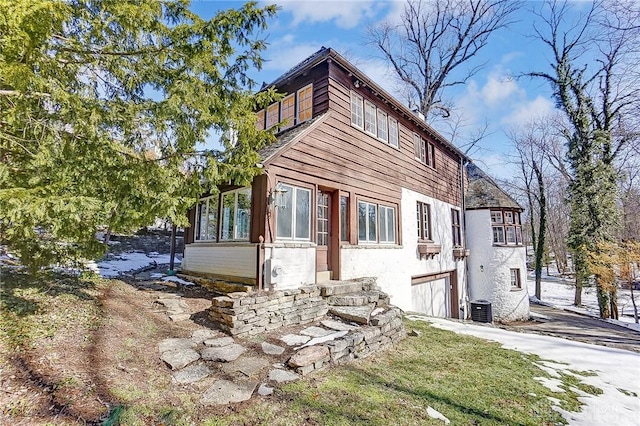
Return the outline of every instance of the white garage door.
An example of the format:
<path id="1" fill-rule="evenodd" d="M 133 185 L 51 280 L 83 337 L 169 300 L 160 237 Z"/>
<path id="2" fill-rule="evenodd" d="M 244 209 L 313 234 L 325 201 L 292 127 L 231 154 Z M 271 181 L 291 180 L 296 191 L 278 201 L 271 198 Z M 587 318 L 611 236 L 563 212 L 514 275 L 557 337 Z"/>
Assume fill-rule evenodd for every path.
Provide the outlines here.
<path id="1" fill-rule="evenodd" d="M 450 317 L 449 306 L 449 278 L 442 278 L 436 280 L 412 285 L 412 311 L 423 313 L 430 316 L 439 317 Z"/>

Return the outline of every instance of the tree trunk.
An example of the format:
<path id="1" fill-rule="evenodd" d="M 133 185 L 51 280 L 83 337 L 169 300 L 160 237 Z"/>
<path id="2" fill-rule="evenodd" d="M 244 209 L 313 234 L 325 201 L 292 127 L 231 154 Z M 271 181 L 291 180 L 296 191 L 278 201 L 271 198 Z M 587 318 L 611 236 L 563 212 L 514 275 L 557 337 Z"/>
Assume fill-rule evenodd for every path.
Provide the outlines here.
<path id="1" fill-rule="evenodd" d="M 535 247 L 535 295 L 538 300 L 541 300 L 541 279 L 545 246 L 546 226 L 546 204 L 545 187 L 542 172 L 535 160 L 532 160 L 532 167 L 537 179 L 539 196 L 538 201 L 539 218 L 538 229 L 538 236 Z"/>
<path id="2" fill-rule="evenodd" d="M 575 283 L 574 306 L 582 306 L 582 292 L 583 286 L 588 280 L 588 276 L 586 264 L 586 261 L 583 254 L 576 251 L 574 254 L 573 259 L 574 263 L 573 267 L 575 274 Z"/>

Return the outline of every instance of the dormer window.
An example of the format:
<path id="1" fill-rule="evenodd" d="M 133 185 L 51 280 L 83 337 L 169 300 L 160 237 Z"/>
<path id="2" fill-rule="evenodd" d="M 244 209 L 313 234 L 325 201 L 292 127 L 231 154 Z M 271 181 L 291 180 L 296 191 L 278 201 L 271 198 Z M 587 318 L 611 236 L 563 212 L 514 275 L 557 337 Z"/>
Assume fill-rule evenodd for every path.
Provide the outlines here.
<path id="1" fill-rule="evenodd" d="M 275 102 L 267 107 L 266 111 L 261 110 L 257 112 L 257 118 L 256 127 L 260 130 L 270 129 L 280 123 L 282 123 L 280 127 L 275 130 L 280 131 L 285 130 L 312 118 L 313 108 L 313 84 L 309 84 L 301 89 L 284 97 L 281 102 Z"/>
<path id="2" fill-rule="evenodd" d="M 313 87 L 311 83 L 303 88 L 297 91 L 298 104 L 297 115 L 297 122 L 301 123 L 308 120 L 312 118 L 313 92 Z"/>

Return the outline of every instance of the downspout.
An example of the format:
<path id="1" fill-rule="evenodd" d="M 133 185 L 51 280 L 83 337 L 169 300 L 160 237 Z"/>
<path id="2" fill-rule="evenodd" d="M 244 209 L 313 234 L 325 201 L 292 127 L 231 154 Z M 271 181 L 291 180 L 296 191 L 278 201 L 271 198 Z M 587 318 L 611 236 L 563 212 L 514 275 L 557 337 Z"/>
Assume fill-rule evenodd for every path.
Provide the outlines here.
<path id="1" fill-rule="evenodd" d="M 463 240 L 463 247 L 465 250 L 465 254 L 468 246 L 467 242 L 466 225 L 466 207 L 465 203 L 464 168 L 468 161 L 461 156 L 460 159 L 460 179 L 461 201 L 461 228 Z M 464 291 L 463 310 L 463 320 L 468 318 L 470 295 L 468 281 L 469 271 L 468 260 L 465 255 L 464 260 L 465 263 L 464 268 L 465 271 L 462 278 Z"/>

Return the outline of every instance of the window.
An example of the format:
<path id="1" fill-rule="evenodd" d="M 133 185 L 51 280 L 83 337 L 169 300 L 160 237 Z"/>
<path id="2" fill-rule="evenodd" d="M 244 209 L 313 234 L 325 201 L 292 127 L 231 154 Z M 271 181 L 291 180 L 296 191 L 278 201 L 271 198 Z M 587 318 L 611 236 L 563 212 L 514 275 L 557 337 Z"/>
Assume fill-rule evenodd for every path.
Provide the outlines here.
<path id="1" fill-rule="evenodd" d="M 462 246 L 461 234 L 460 215 L 460 211 L 453 209 L 451 210 L 452 216 L 452 229 L 453 243 L 454 247 L 457 246 Z"/>
<path id="2" fill-rule="evenodd" d="M 217 228 L 218 224 L 217 220 L 218 208 L 218 195 L 206 198 L 199 201 L 196 213 L 196 225 L 195 240 L 216 240 L 217 236 Z"/>
<path id="3" fill-rule="evenodd" d="M 267 108 L 266 119 L 266 128 L 268 129 L 272 127 L 278 123 L 279 119 L 279 103 L 277 102 L 272 104 Z"/>
<path id="4" fill-rule="evenodd" d="M 310 228 L 311 190 L 284 184 L 278 184 L 279 188 L 283 191 L 282 199 L 277 208 L 277 238 L 283 239 L 310 240 Z"/>
<path id="5" fill-rule="evenodd" d="M 258 130 L 264 130 L 265 128 L 265 111 L 264 109 L 257 112 L 257 117 L 256 126 Z"/>
<path id="6" fill-rule="evenodd" d="M 351 92 L 351 121 L 352 125 L 364 131 L 382 141 L 397 148 L 399 145 L 399 125 L 397 120 L 389 116 L 388 112 L 378 108 L 373 103 L 364 100 L 362 96 L 354 92 Z"/>
<path id="7" fill-rule="evenodd" d="M 396 219 L 396 209 L 393 207 L 381 205 L 363 201 L 358 201 L 358 240 L 362 243 L 395 243 Z"/>
<path id="8" fill-rule="evenodd" d="M 416 152 L 416 158 L 422 162 L 425 163 L 427 162 L 427 155 L 426 146 L 424 140 L 417 133 L 413 133 L 413 142 Z"/>
<path id="9" fill-rule="evenodd" d="M 351 120 L 353 125 L 358 128 L 363 129 L 364 123 L 363 98 L 359 95 L 351 91 Z"/>
<path id="10" fill-rule="evenodd" d="M 368 101 L 365 101 L 365 125 L 364 130 L 368 133 L 372 134 L 373 136 L 377 136 L 376 127 L 376 107 Z"/>
<path id="11" fill-rule="evenodd" d="M 281 102 L 281 117 L 282 125 L 281 129 L 283 130 L 293 126 L 295 123 L 295 94 L 292 94 L 285 97 Z"/>
<path id="12" fill-rule="evenodd" d="M 492 228 L 493 232 L 493 242 L 496 244 L 504 244 L 505 241 L 504 228 L 500 226 L 495 226 Z"/>
<path id="13" fill-rule="evenodd" d="M 503 220 L 502 211 L 491 211 L 491 222 L 497 224 L 502 224 L 503 222 Z"/>
<path id="14" fill-rule="evenodd" d="M 493 244 L 522 245 L 522 232 L 520 220 L 520 212 L 513 210 L 491 210 L 491 218 L 493 238 Z"/>
<path id="15" fill-rule="evenodd" d="M 399 131 L 398 124 L 397 120 L 393 119 L 394 118 L 389 118 L 389 141 L 388 139 L 389 144 L 395 147 L 399 147 Z"/>
<path id="16" fill-rule="evenodd" d="M 379 208 L 379 232 L 380 236 L 379 239 L 380 243 L 395 243 L 395 208 L 381 205 Z"/>
<path id="17" fill-rule="evenodd" d="M 340 196 L 340 241 L 349 241 L 349 226 L 348 228 L 349 222 L 349 198 L 346 196 Z"/>
<path id="18" fill-rule="evenodd" d="M 312 84 L 311 84 L 297 91 L 298 103 L 297 122 L 301 123 L 308 120 L 312 118 L 313 92 L 313 88 Z"/>
<path id="19" fill-rule="evenodd" d="M 513 224 L 514 222 L 514 213 L 510 211 L 505 211 L 504 214 L 504 222 L 507 224 Z"/>
<path id="20" fill-rule="evenodd" d="M 359 228 L 359 241 L 367 243 L 377 243 L 377 231 L 376 227 L 377 223 L 377 205 L 375 204 L 364 202 L 358 202 L 358 213 L 359 219 L 358 224 Z"/>
<path id="21" fill-rule="evenodd" d="M 377 110 L 377 137 L 385 142 L 388 142 L 387 114 L 381 110 Z"/>
<path id="22" fill-rule="evenodd" d="M 435 145 L 422 139 L 417 133 L 414 133 L 414 139 L 415 153 L 416 159 L 427 165 L 431 167 L 435 167 Z"/>
<path id="23" fill-rule="evenodd" d="M 426 164 L 431 167 L 435 169 L 435 148 L 434 144 L 425 142 L 427 153 L 427 159 Z"/>
<path id="24" fill-rule="evenodd" d="M 417 235 L 419 240 L 432 240 L 431 229 L 431 220 L 430 205 L 426 203 L 421 202 L 417 202 Z"/>
<path id="25" fill-rule="evenodd" d="M 242 188 L 237 190 L 227 192 L 222 194 L 221 227 L 221 231 L 220 240 L 224 241 L 237 240 L 246 240 L 249 238 L 250 222 L 251 196 L 251 188 Z"/>
<path id="26" fill-rule="evenodd" d="M 515 289 L 519 289 L 522 288 L 520 269 L 516 268 L 517 269 L 510 269 L 510 274 L 511 288 Z"/>

